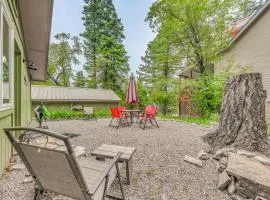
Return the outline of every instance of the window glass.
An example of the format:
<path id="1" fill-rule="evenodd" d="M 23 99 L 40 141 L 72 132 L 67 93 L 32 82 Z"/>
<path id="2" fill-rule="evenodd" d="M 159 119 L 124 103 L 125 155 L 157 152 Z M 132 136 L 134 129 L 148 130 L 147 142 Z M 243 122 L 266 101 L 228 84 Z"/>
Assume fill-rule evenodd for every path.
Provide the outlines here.
<path id="1" fill-rule="evenodd" d="M 11 75 L 10 66 L 10 45 L 9 47 L 10 41 L 10 36 L 9 32 L 10 32 L 9 26 L 6 20 L 4 14 L 3 17 L 3 45 L 2 64 L 2 71 L 3 89 L 3 103 L 6 104 L 11 103 L 11 86 L 10 73 Z"/>

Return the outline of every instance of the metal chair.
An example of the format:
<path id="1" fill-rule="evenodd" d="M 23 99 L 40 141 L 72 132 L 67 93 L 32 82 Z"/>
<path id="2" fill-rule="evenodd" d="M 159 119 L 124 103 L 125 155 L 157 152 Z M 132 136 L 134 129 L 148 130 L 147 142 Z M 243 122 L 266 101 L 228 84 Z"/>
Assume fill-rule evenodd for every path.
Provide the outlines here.
<path id="1" fill-rule="evenodd" d="M 17 128 L 5 128 L 4 131 L 18 154 L 36 183 L 34 200 L 38 200 L 40 195 L 44 191 L 50 191 L 79 200 L 105 200 L 106 197 L 116 199 L 125 199 L 120 174 L 119 168 L 122 164 L 117 162 L 122 152 L 118 152 L 116 156 L 109 161 L 86 160 L 77 160 L 76 158 L 68 137 L 50 131 L 33 128 L 15 127 Z M 14 137 L 16 131 L 27 131 L 45 135 L 60 140 L 65 144 L 66 150 L 62 151 L 45 148 L 24 143 Z M 120 186 L 122 197 L 113 196 L 108 194 L 108 189 L 117 176 Z"/>

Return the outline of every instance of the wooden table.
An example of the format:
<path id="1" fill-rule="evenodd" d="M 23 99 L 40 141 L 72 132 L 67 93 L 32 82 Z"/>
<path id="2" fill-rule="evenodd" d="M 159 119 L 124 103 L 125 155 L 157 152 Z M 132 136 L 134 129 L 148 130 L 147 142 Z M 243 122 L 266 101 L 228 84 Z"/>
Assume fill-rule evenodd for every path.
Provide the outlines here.
<path id="1" fill-rule="evenodd" d="M 139 114 L 141 111 L 142 110 L 134 109 L 135 110 L 131 109 L 125 109 L 127 110 L 122 110 L 119 112 L 125 113 L 129 113 L 131 124 L 133 123 L 133 114 L 136 113 L 139 115 Z"/>
<path id="2" fill-rule="evenodd" d="M 132 163 L 133 163 L 132 159 L 136 149 L 132 147 L 127 147 L 115 145 L 113 145 L 104 144 L 100 146 L 95 150 L 91 153 L 91 155 L 97 157 L 95 158 L 99 160 L 103 160 L 106 158 L 113 158 L 119 151 L 123 153 L 122 154 L 119 159 L 120 162 L 125 162 L 126 166 L 126 168 L 127 184 L 130 185 L 131 184 L 133 168 Z"/>

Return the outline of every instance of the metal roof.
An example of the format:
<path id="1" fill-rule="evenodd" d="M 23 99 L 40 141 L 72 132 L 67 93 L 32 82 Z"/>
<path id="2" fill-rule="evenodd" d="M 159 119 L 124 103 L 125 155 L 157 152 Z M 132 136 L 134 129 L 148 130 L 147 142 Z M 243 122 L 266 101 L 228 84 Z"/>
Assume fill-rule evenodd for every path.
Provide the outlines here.
<path id="1" fill-rule="evenodd" d="M 46 86 L 32 85 L 32 101 L 37 102 L 91 102 L 118 102 L 121 100 L 114 91 L 110 90 L 101 89 L 79 88 L 68 87 L 52 86 Z"/>

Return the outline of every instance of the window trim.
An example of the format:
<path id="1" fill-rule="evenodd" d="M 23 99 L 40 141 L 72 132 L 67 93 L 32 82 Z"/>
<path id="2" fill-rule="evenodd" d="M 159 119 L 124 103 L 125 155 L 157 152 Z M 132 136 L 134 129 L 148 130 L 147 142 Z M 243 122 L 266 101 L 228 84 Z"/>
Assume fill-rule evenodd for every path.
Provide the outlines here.
<path id="1" fill-rule="evenodd" d="M 14 38 L 14 31 L 10 18 L 8 11 L 6 7 L 3 3 L 0 3 L 0 89 L 1 87 L 0 96 L 0 111 L 12 108 L 14 107 L 14 49 Z M 10 103 L 3 103 L 3 65 L 2 61 L 3 57 L 3 22 L 4 16 L 9 28 L 9 74 L 10 84 L 9 88 L 10 92 Z"/>

